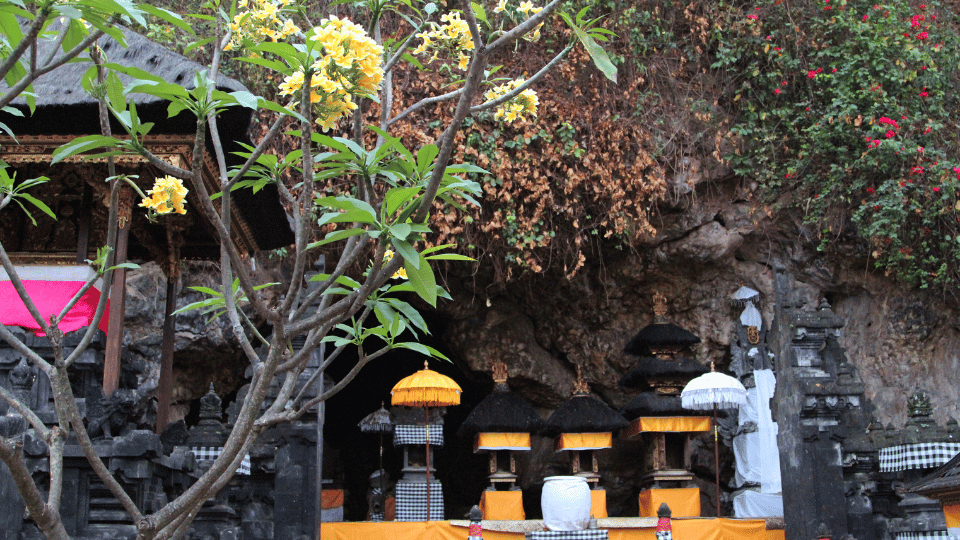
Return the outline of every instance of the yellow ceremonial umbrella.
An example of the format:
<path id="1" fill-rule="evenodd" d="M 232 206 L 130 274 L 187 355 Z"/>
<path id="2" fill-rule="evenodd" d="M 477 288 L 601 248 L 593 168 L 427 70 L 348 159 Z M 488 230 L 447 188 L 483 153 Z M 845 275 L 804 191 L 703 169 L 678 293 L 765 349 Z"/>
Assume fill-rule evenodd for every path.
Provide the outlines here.
<path id="1" fill-rule="evenodd" d="M 450 378 L 428 369 L 428 364 L 425 359 L 423 369 L 403 379 L 396 384 L 391 391 L 391 404 L 412 407 L 425 407 L 426 439 L 425 459 L 426 465 L 427 499 L 426 505 L 427 521 L 430 521 L 430 455 L 428 407 L 459 405 L 462 390 L 458 384 Z"/>

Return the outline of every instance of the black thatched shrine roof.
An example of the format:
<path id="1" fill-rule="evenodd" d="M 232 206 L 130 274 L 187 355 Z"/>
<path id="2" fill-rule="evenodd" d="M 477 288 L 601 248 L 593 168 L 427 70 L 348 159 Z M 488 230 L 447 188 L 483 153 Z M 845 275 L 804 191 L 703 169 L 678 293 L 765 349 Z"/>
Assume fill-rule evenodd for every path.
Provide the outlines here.
<path id="1" fill-rule="evenodd" d="M 643 328 L 628 342 L 624 349 L 625 353 L 637 356 L 647 356 L 652 355 L 651 349 L 666 347 L 674 347 L 682 349 L 701 342 L 699 337 L 680 327 L 670 323 L 654 323 Z"/>
<path id="2" fill-rule="evenodd" d="M 680 356 L 674 359 L 662 359 L 650 356 L 644 356 L 637 361 L 634 366 L 618 383 L 621 387 L 638 388 L 645 388 L 649 386 L 647 381 L 653 379 L 680 379 L 689 380 L 709 371 L 707 367 L 693 359 L 684 356 Z"/>
<path id="3" fill-rule="evenodd" d="M 90 68 L 91 62 L 75 62 L 66 64 L 39 77 L 32 85 L 36 98 L 36 111 L 30 114 L 22 94 L 10 104 L 25 112 L 22 117 L 0 112 L 0 121 L 7 125 L 18 137 L 24 135 L 85 135 L 100 133 L 98 102 L 81 87 L 82 76 Z M 126 49 L 107 35 L 97 41 L 109 62 L 142 69 L 187 89 L 195 88 L 194 72 L 206 68 L 124 27 Z M 233 200 L 247 224 L 259 249 L 274 249 L 292 244 L 294 240 L 286 214 L 280 204 L 276 187 L 269 185 L 255 195 L 248 189 L 233 191 Z M 168 101 L 144 94 L 134 94 L 130 96 L 136 104 L 141 123 L 154 122 L 151 135 L 188 135 L 196 132 L 196 118 L 185 110 L 171 119 L 167 114 Z M 241 159 L 232 153 L 244 149 L 237 143 L 252 144 L 248 134 L 254 110 L 244 107 L 229 107 L 218 116 L 217 123 L 228 167 L 239 164 Z M 221 75 L 217 80 L 218 89 L 228 92 L 248 90 L 241 83 Z M 44 58 L 53 44 L 46 40 L 40 40 L 36 57 Z M 120 124 L 113 121 L 112 129 L 115 134 L 125 133 Z M 0 94 L 10 87 L 0 79 Z M 211 144 L 208 131 L 208 149 Z"/>
<path id="4" fill-rule="evenodd" d="M 703 416 L 703 411 L 683 409 L 680 396 L 660 395 L 653 391 L 648 391 L 640 394 L 619 410 L 625 418 L 631 421 L 641 417 L 686 416 Z"/>
<path id="5" fill-rule="evenodd" d="M 622 415 L 595 397 L 588 395 L 575 395 L 562 404 L 548 419 L 542 433 L 548 437 L 554 437 L 564 433 L 594 433 L 611 432 L 625 427 L 629 424 Z"/>
<path id="6" fill-rule="evenodd" d="M 545 424 L 535 409 L 524 399 L 510 391 L 494 391 L 483 399 L 471 412 L 458 430 L 458 436 L 472 436 L 482 432 L 531 433 L 538 433 Z"/>
<path id="7" fill-rule="evenodd" d="M 960 498 L 960 453 L 949 461 L 928 475 L 907 486 L 905 491 L 919 494 L 926 497 L 954 502 Z"/>

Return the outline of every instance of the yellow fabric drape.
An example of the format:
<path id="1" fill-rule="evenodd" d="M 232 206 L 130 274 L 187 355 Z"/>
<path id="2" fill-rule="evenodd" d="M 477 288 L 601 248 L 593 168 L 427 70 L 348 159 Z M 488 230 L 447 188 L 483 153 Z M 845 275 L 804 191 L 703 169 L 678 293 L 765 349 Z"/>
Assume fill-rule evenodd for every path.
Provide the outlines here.
<path id="1" fill-rule="evenodd" d="M 957 504 L 947 505 L 943 505 L 943 510 L 946 520 L 947 528 L 960 528 L 960 503 Z"/>
<path id="2" fill-rule="evenodd" d="M 679 488 L 677 489 L 649 489 L 641 491 L 639 495 L 639 517 L 657 517 L 657 511 L 662 503 L 667 503 L 672 512 L 672 517 L 697 517 L 701 516 L 700 493 L 699 488 Z"/>
<path id="3" fill-rule="evenodd" d="M 323 523 L 321 529 L 321 540 L 464 540 L 467 536 L 467 529 L 462 526 L 455 526 L 445 520 L 434 522 L 388 522 L 376 523 L 364 522 L 342 523 Z M 706 519 L 680 519 L 672 521 L 673 537 L 684 540 L 784 540 L 784 530 L 766 530 L 764 520 Z M 609 540 L 655 540 L 655 528 L 621 528 L 609 529 Z M 524 540 L 524 533 L 515 533 L 483 530 L 483 540 Z"/>
<path id="4" fill-rule="evenodd" d="M 488 520 L 525 520 L 525 513 L 523 508 L 522 491 L 483 491 L 479 506 L 483 514 L 483 519 Z"/>
<path id="5" fill-rule="evenodd" d="M 475 438 L 474 445 L 474 452 L 481 450 L 493 450 L 506 449 L 522 451 L 531 449 L 531 437 L 529 433 L 510 433 L 490 432 L 488 433 L 478 433 Z"/>
<path id="6" fill-rule="evenodd" d="M 555 451 L 585 450 L 611 448 L 612 446 L 612 432 L 604 433 L 562 433 L 556 440 L 555 447 Z"/>
<path id="7" fill-rule="evenodd" d="M 598 489 L 596 490 L 591 490 L 591 516 L 597 519 L 606 518 L 608 517 L 606 499 L 606 491 L 602 489 Z"/>
<path id="8" fill-rule="evenodd" d="M 623 438 L 630 438 L 645 432 L 701 432 L 710 431 L 712 428 L 710 417 L 702 416 L 695 417 L 643 417 L 635 419 L 623 433 Z"/>

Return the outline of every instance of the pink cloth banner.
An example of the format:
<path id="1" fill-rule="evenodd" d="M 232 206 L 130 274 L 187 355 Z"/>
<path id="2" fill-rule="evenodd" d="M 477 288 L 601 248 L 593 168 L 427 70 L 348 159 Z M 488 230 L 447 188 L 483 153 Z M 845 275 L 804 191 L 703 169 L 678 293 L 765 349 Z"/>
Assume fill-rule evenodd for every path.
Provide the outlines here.
<path id="1" fill-rule="evenodd" d="M 97 274 L 88 266 L 17 266 L 16 270 L 28 294 L 40 312 L 48 322 L 51 315 L 59 315 L 68 302 L 83 286 L 87 281 Z M 17 293 L 6 271 L 0 267 L 0 323 L 6 326 L 17 326 L 43 336 L 42 331 Z M 101 295 L 102 279 L 97 279 L 96 283 L 89 289 L 59 323 L 60 330 L 65 333 L 90 325 Z M 106 333 L 108 326 L 108 307 L 98 327 Z"/>

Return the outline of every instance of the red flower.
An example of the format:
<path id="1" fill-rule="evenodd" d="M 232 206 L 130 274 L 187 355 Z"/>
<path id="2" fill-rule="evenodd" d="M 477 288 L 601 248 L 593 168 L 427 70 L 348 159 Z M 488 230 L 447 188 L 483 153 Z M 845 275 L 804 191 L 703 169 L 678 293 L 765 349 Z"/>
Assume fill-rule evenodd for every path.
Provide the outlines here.
<path id="1" fill-rule="evenodd" d="M 780 47 L 776 47 L 775 46 L 774 51 L 777 52 L 781 51 L 781 48 Z"/>
<path id="2" fill-rule="evenodd" d="M 932 191 L 937 192 L 941 191 L 939 187 L 934 187 L 933 186 Z"/>
<path id="3" fill-rule="evenodd" d="M 833 68 L 831 72 L 831 73 L 835 73 L 837 70 L 837 68 Z"/>
<path id="4" fill-rule="evenodd" d="M 867 21 L 868 17 L 868 15 L 864 14 L 866 15 L 863 15 L 862 21 L 865 22 Z"/>
<path id="5" fill-rule="evenodd" d="M 777 88 L 774 91 L 775 94 L 779 95 L 781 93 L 781 89 Z"/>
<path id="6" fill-rule="evenodd" d="M 747 18 L 751 20 L 755 20 L 759 18 L 758 17 L 757 15 L 750 14 L 752 15 L 748 15 Z"/>
<path id="7" fill-rule="evenodd" d="M 817 72 L 812 70 L 808 72 L 807 76 L 811 79 L 815 78 Z"/>
<path id="8" fill-rule="evenodd" d="M 773 36 L 771 35 L 767 35 L 765 39 L 768 41 L 772 40 Z"/>
<path id="9" fill-rule="evenodd" d="M 895 132 L 892 130 L 888 130 L 885 135 L 886 135 L 886 138 L 892 138 L 895 136 Z"/>
<path id="10" fill-rule="evenodd" d="M 875 189 L 872 187 L 868 187 L 866 191 L 868 192 L 866 193 L 874 193 Z"/>
<path id="11" fill-rule="evenodd" d="M 881 210 L 881 206 L 879 205 L 875 205 L 874 207 L 874 211 L 877 211 Z"/>
<path id="12" fill-rule="evenodd" d="M 887 117 L 881 117 L 878 121 L 879 124 L 887 124 L 892 126 L 896 129 L 899 129 L 900 126 L 897 123 L 897 122 Z"/>
<path id="13" fill-rule="evenodd" d="M 917 151 L 920 153 L 924 153 L 924 147 L 920 146 L 918 146 Z M 923 167 L 919 167 L 921 173 L 923 171 Z"/>
<path id="14" fill-rule="evenodd" d="M 819 198 L 820 197 L 819 194 L 816 194 L 812 197 L 815 199 Z"/>
<path id="15" fill-rule="evenodd" d="M 927 134 L 933 129 L 928 127 L 924 130 L 923 134 Z"/>
<path id="16" fill-rule="evenodd" d="M 929 95 L 926 91 L 922 91 L 919 95 L 921 96 L 919 97 L 928 97 Z"/>
<path id="17" fill-rule="evenodd" d="M 916 37 L 917 37 L 917 39 L 923 40 L 927 39 L 928 35 L 928 33 L 924 31 L 924 32 L 919 33 Z"/>
<path id="18" fill-rule="evenodd" d="M 925 4 L 921 4 L 918 9 L 925 10 L 927 6 Z"/>

